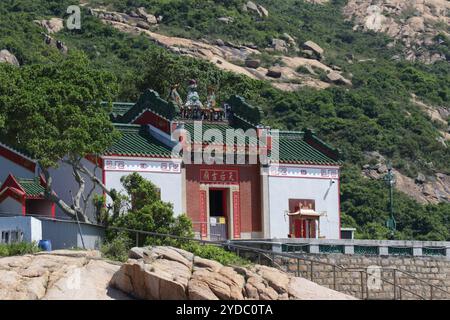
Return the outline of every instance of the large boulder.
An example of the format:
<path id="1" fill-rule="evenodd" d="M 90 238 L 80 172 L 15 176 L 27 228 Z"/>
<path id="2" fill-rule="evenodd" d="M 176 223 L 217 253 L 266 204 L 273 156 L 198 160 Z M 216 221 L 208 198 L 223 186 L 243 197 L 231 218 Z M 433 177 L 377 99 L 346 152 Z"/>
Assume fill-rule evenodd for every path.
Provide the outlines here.
<path id="1" fill-rule="evenodd" d="M 272 47 L 275 51 L 284 52 L 284 53 L 288 52 L 288 46 L 285 40 L 279 39 L 274 38 L 273 40 L 272 38 Z"/>
<path id="2" fill-rule="evenodd" d="M 334 290 L 324 287 L 303 278 L 294 277 L 290 279 L 288 287 L 289 295 L 290 299 L 295 300 L 357 300 L 354 297 L 334 291 Z"/>
<path id="3" fill-rule="evenodd" d="M 312 41 L 306 41 L 303 45 L 303 47 L 304 49 L 313 51 L 318 57 L 322 57 L 324 51 L 319 45 Z"/>
<path id="4" fill-rule="evenodd" d="M 233 17 L 219 17 L 217 20 L 220 22 L 227 24 L 230 24 L 234 22 L 234 21 Z"/>
<path id="5" fill-rule="evenodd" d="M 194 268 L 202 268 L 210 270 L 208 271 L 216 272 L 220 270 L 223 266 L 223 265 L 216 261 L 212 260 L 204 259 L 200 257 L 196 256 L 195 255 L 194 262 Z"/>
<path id="6" fill-rule="evenodd" d="M 269 300 L 300 299 L 304 297 L 304 293 L 300 287 L 301 282 L 294 281 L 295 277 L 273 268 L 257 265 L 250 268 L 224 266 L 218 262 L 198 257 L 186 251 L 170 247 L 148 247 L 141 250 L 134 248 L 130 252 L 131 257 L 143 257 L 139 259 L 129 259 L 114 276 L 111 281 L 111 285 L 134 297 L 141 299 L 160 300 L 167 300 L 171 299 L 182 300 Z M 328 289 L 327 296 L 333 296 L 337 299 L 350 297 Z M 320 299 L 320 294 L 316 294 L 315 298 Z"/>
<path id="7" fill-rule="evenodd" d="M 253 270 L 256 274 L 260 275 L 278 294 L 283 294 L 288 292 L 289 277 L 285 274 L 274 268 L 263 266 L 255 266 Z"/>
<path id="8" fill-rule="evenodd" d="M 189 283 L 188 292 L 189 300 L 219 300 L 219 299 L 213 292 L 210 288 L 208 284 L 204 282 L 197 279 L 192 279 Z"/>
<path id="9" fill-rule="evenodd" d="M 246 295 L 249 299 L 262 300 L 278 300 L 279 295 L 262 277 L 255 274 L 248 278 L 245 288 Z"/>
<path id="10" fill-rule="evenodd" d="M 148 13 L 146 12 L 145 8 L 141 7 L 139 7 L 136 12 L 138 15 L 148 23 L 153 25 L 158 24 L 158 20 L 156 16 Z"/>
<path id="11" fill-rule="evenodd" d="M 40 20 L 42 21 L 37 20 L 36 22 L 44 28 L 45 28 L 48 34 L 51 34 L 56 33 L 60 31 L 64 28 L 64 23 L 63 19 L 59 18 L 52 18 L 49 20 Z"/>
<path id="12" fill-rule="evenodd" d="M 150 25 L 146 22 L 142 21 L 138 21 L 136 24 L 136 28 L 137 27 L 141 29 L 148 30 L 150 29 Z"/>
<path id="13" fill-rule="evenodd" d="M 90 251 L 59 250 L 51 252 L 43 252 L 33 255 L 28 255 L 16 257 L 0 258 L 0 300 L 71 300 L 96 300 L 119 299 L 130 299 L 124 293 L 109 286 L 109 282 L 115 273 L 119 270 L 120 266 L 100 259 L 100 252 Z"/>
<path id="14" fill-rule="evenodd" d="M 259 68 L 261 64 L 261 60 L 257 59 L 248 59 L 246 60 L 245 61 L 245 66 L 249 68 L 255 69 Z"/>
<path id="15" fill-rule="evenodd" d="M 258 10 L 261 16 L 265 18 L 269 17 L 269 12 L 266 8 L 261 5 L 258 5 Z"/>
<path id="16" fill-rule="evenodd" d="M 328 72 L 326 76 L 328 82 L 334 83 L 340 85 L 348 85 L 348 86 L 352 85 L 351 81 L 343 77 L 339 72 L 332 70 Z"/>
<path id="17" fill-rule="evenodd" d="M 266 18 L 269 16 L 269 11 L 264 7 L 255 3 L 252 1 L 248 1 L 245 5 L 244 3 L 243 9 L 244 11 L 254 13 L 252 14 L 257 14 L 259 17 Z"/>
<path id="18" fill-rule="evenodd" d="M 271 78 L 275 78 L 278 79 L 282 77 L 282 71 L 278 68 L 270 68 L 267 73 L 266 76 Z"/>
<path id="19" fill-rule="evenodd" d="M 290 35 L 287 33 L 283 33 L 283 38 L 288 42 L 290 46 L 296 46 L 296 42 L 294 38 Z"/>
<path id="20" fill-rule="evenodd" d="M 254 13 L 259 13 L 258 11 L 258 7 L 253 1 L 249 1 L 245 4 L 244 5 L 244 11 L 250 11 Z"/>
<path id="21" fill-rule="evenodd" d="M 20 66 L 20 64 L 17 58 L 12 53 L 5 49 L 0 51 L 0 63 L 6 63 L 11 64 L 16 66 Z"/>

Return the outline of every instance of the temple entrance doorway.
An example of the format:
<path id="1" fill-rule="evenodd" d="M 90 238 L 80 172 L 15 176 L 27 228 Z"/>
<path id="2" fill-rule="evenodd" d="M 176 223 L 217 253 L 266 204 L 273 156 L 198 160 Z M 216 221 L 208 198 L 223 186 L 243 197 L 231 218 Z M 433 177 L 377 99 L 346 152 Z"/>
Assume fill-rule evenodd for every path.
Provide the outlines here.
<path id="1" fill-rule="evenodd" d="M 229 200 L 229 189 L 225 188 L 209 188 L 209 202 L 210 232 L 210 236 L 211 240 L 224 240 L 228 239 L 229 231 L 229 209 L 227 204 Z"/>

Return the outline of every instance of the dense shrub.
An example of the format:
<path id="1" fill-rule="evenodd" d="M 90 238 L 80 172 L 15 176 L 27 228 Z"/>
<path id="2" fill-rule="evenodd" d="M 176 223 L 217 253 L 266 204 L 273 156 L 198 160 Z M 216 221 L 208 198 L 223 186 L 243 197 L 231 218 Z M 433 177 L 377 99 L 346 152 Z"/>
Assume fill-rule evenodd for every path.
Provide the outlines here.
<path id="1" fill-rule="evenodd" d="M 33 254 L 39 252 L 40 250 L 35 242 L 30 243 L 24 242 L 19 242 L 21 243 L 4 244 L 0 244 L 0 257 L 13 256 L 18 256 L 28 254 Z"/>
<path id="2" fill-rule="evenodd" d="M 122 233 L 120 233 L 101 246 L 101 253 L 105 258 L 122 262 L 126 262 L 128 258 L 128 252 L 131 247 L 131 242 L 127 235 Z"/>

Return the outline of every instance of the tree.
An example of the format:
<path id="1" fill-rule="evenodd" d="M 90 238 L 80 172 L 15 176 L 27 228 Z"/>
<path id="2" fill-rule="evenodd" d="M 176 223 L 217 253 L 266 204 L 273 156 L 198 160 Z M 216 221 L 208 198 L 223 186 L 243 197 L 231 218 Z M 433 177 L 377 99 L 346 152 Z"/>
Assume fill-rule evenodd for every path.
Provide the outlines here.
<path id="1" fill-rule="evenodd" d="M 116 227 L 180 236 L 189 238 L 193 236 L 192 223 L 186 215 L 175 217 L 172 204 L 161 201 L 159 190 L 151 181 L 147 180 L 137 173 L 132 174 L 121 178 L 121 182 L 127 194 L 121 193 L 116 199 L 114 204 L 109 208 L 108 221 L 108 225 Z M 140 235 L 140 244 L 144 244 L 146 237 Z M 133 235 L 129 234 L 130 241 L 134 242 Z"/>
<path id="2" fill-rule="evenodd" d="M 66 57 L 60 57 L 51 63 L 12 68 L 7 66 L 0 65 L 0 110 L 5 120 L 2 138 L 6 142 L 19 149 L 24 150 L 37 161 L 46 181 L 45 198 L 57 204 L 68 216 L 85 221 L 89 221 L 84 204 L 90 200 L 85 198 L 86 177 L 102 187 L 107 194 L 112 194 L 93 173 L 83 165 L 82 160 L 88 155 L 100 155 L 111 145 L 118 135 L 109 119 L 109 109 L 99 102 L 106 100 L 110 102 L 117 89 L 115 78 L 110 74 L 91 67 L 88 59 L 80 53 L 74 53 Z M 74 177 L 79 187 L 73 197 L 72 204 L 68 204 L 55 193 L 52 186 L 52 177 L 48 169 L 58 167 L 63 162 L 72 167 Z"/>

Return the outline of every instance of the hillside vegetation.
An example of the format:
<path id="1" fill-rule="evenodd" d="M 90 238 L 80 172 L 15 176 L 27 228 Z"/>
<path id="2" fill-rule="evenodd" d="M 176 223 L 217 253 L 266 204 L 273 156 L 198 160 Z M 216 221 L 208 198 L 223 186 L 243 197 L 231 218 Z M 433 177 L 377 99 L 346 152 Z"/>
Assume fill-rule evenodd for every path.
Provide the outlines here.
<path id="1" fill-rule="evenodd" d="M 53 36 L 66 44 L 70 51 L 82 51 L 91 61 L 92 67 L 111 73 L 117 80 L 120 90 L 114 100 L 134 101 L 143 90 L 150 87 L 166 96 L 170 84 L 196 77 L 200 82 L 200 94 L 205 97 L 207 84 L 216 84 L 221 99 L 233 94 L 243 95 L 251 104 L 260 106 L 264 111 L 265 123 L 275 128 L 301 130 L 306 127 L 313 128 L 321 138 L 341 149 L 345 164 L 342 181 L 342 208 L 344 225 L 358 227 L 357 236 L 365 238 L 387 238 L 388 231 L 384 224 L 388 216 L 387 203 L 388 188 L 381 182 L 361 177 L 361 167 L 369 161 L 364 157 L 365 152 L 377 151 L 392 161 L 394 167 L 405 175 L 415 178 L 418 173 L 433 176 L 436 172 L 450 174 L 450 148 L 439 141 L 441 134 L 449 126 L 433 120 L 411 101 L 411 93 L 432 107 L 450 107 L 450 66 L 446 60 L 431 65 L 391 59 L 403 51 L 402 44 L 390 45 L 392 40 L 383 34 L 354 32 L 352 24 L 345 21 L 340 13 L 345 1 L 333 1 L 324 5 L 317 5 L 297 0 L 273 1 L 257 1 L 269 10 L 269 17 L 264 20 L 242 11 L 244 1 L 236 0 L 91 0 L 89 6 L 107 5 L 110 10 L 128 12 L 142 6 L 152 13 L 163 18 L 158 31 L 165 34 L 190 38 L 221 39 L 243 44 L 252 43 L 261 48 L 268 47 L 272 38 L 288 33 L 300 44 L 310 39 L 325 49 L 325 64 L 340 66 L 346 75 L 352 76 L 352 88 L 333 86 L 327 90 L 302 89 L 297 92 L 281 92 L 265 82 L 222 71 L 207 62 L 168 53 L 144 36 L 129 36 L 118 31 L 87 14 L 87 9 L 83 9 L 82 29 L 70 31 L 65 29 Z M 0 2 L 0 49 L 7 49 L 17 57 L 21 65 L 55 63 L 61 59 L 61 52 L 43 42 L 42 28 L 32 21 L 64 16 L 67 6 L 74 3 L 65 0 L 57 1 L 8 0 Z M 421 205 L 402 193 L 396 191 L 395 206 L 398 229 L 396 237 L 433 240 L 450 240 L 450 204 Z M 233 17 L 234 22 L 230 24 L 217 23 L 217 17 Z M 448 52 L 448 39 L 444 38 L 439 51 Z M 291 50 L 288 55 L 297 54 Z M 7 77 L 7 71 L 0 73 Z M 353 55 L 352 62 L 347 58 Z"/>

